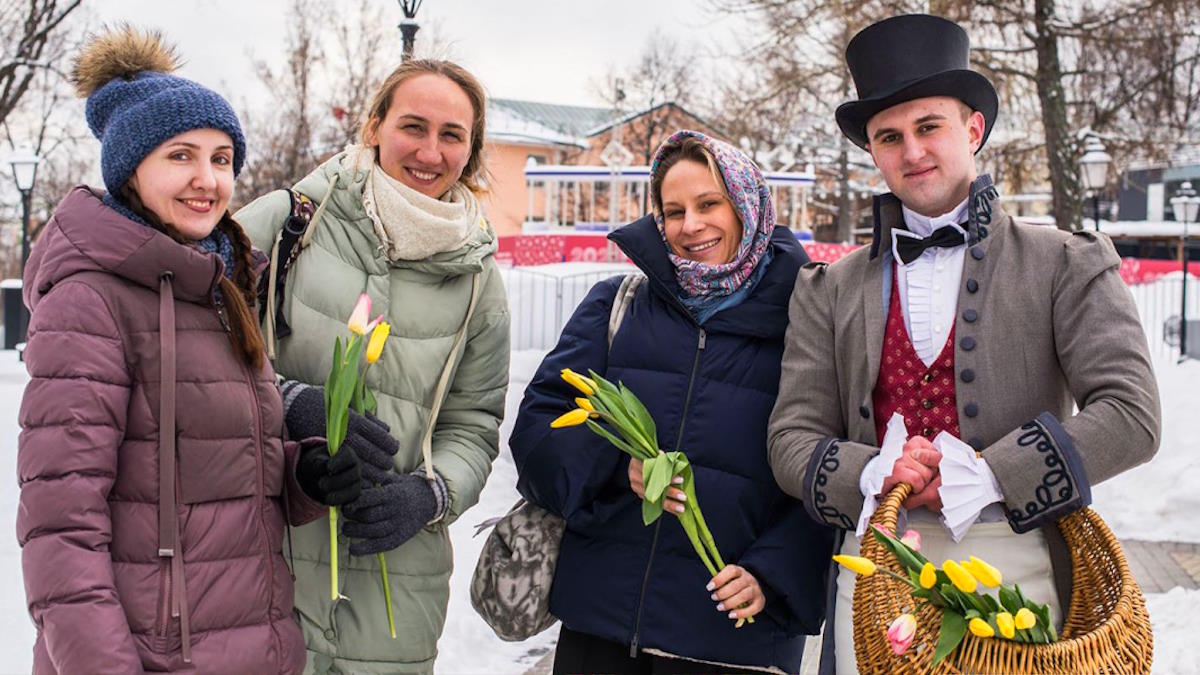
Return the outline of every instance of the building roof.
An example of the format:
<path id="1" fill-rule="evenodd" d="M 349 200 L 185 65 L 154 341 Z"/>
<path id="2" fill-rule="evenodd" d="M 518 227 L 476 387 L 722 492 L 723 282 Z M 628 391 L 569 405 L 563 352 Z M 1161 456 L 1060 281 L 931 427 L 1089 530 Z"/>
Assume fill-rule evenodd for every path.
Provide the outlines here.
<path id="1" fill-rule="evenodd" d="M 544 145 L 564 145 L 587 148 L 588 144 L 582 137 L 563 133 L 520 114 L 508 107 L 499 105 L 493 100 L 488 103 L 486 136 L 487 140 L 521 144 Z"/>
<path id="2" fill-rule="evenodd" d="M 552 104 L 513 99 L 492 98 L 488 101 L 492 107 L 506 110 L 530 121 L 562 134 L 578 138 L 586 137 L 589 131 L 615 119 L 619 115 L 611 108 Z"/>

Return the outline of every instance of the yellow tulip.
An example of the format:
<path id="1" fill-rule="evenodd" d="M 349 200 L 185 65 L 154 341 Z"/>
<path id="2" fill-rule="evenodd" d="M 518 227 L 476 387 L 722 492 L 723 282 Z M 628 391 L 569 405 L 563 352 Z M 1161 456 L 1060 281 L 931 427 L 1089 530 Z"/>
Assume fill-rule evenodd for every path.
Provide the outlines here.
<path id="1" fill-rule="evenodd" d="M 926 562 L 921 571 L 919 578 L 919 582 L 922 588 L 929 589 L 933 587 L 937 582 L 936 569 L 934 565 L 930 562 Z"/>
<path id="2" fill-rule="evenodd" d="M 1015 616 L 1014 624 L 1017 629 L 1025 630 L 1035 626 L 1037 622 L 1036 616 L 1032 611 L 1027 608 L 1021 608 Z"/>
<path id="3" fill-rule="evenodd" d="M 860 575 L 868 577 L 874 574 L 876 570 L 876 564 L 868 559 L 863 557 L 843 555 L 834 555 L 833 560 Z"/>
<path id="4" fill-rule="evenodd" d="M 378 361 L 380 357 L 385 343 L 390 333 L 390 324 L 386 322 L 380 321 L 374 328 L 371 334 L 366 353 L 366 358 L 367 362 L 372 364 Z"/>
<path id="5" fill-rule="evenodd" d="M 942 569 L 950 579 L 954 586 L 964 593 L 974 593 L 977 587 L 977 582 L 974 576 L 973 576 L 958 563 L 952 560 L 946 560 L 943 564 Z"/>
<path id="6" fill-rule="evenodd" d="M 982 560 L 974 556 L 970 556 L 970 560 L 971 566 L 969 570 L 978 581 L 986 586 L 994 588 L 999 586 L 1002 582 L 1002 575 L 999 570 Z"/>
<path id="7" fill-rule="evenodd" d="M 996 623 L 1000 633 L 1004 638 L 1011 639 L 1015 636 L 1014 618 L 1009 612 L 1001 612 L 996 615 Z"/>
<path id="8" fill-rule="evenodd" d="M 563 369 L 561 375 L 564 380 L 586 395 L 590 396 L 595 394 L 595 390 L 594 383 L 587 378 L 569 369 Z"/>
<path id="9" fill-rule="evenodd" d="M 596 412 L 594 407 L 590 401 L 586 398 L 582 397 L 578 397 L 574 399 L 574 400 L 578 407 L 588 411 L 590 413 Z"/>
<path id="10" fill-rule="evenodd" d="M 562 415 L 551 422 L 551 428 L 561 428 L 571 426 L 576 426 L 584 423 L 589 418 L 589 412 L 581 408 L 576 408 Z"/>
<path id="11" fill-rule="evenodd" d="M 358 335 L 363 335 L 367 332 L 371 303 L 370 297 L 366 293 L 362 293 L 359 298 L 348 320 L 347 325 L 351 332 Z"/>
<path id="12" fill-rule="evenodd" d="M 976 636 L 982 638 L 990 638 L 994 636 L 995 632 L 992 628 L 989 623 L 979 618 L 972 618 L 968 625 L 970 632 Z"/>

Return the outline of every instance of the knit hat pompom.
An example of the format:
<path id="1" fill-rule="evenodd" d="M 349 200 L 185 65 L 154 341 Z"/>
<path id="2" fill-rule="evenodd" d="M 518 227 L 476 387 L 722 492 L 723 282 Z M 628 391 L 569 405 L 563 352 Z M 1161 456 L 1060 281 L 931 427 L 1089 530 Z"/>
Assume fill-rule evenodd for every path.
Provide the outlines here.
<path id="1" fill-rule="evenodd" d="M 145 31 L 123 24 L 92 39 L 76 60 L 72 78 L 78 92 L 86 98 L 85 114 L 89 128 L 101 144 L 101 164 L 105 186 L 112 195 L 117 196 L 143 159 L 161 144 L 177 135 L 196 129 L 215 129 L 228 134 L 234 147 L 233 168 L 235 177 L 240 172 L 246 155 L 245 138 L 236 114 L 228 102 L 218 93 L 190 80 L 170 74 L 179 63 L 175 49 L 157 32 Z"/>
<path id="2" fill-rule="evenodd" d="M 120 77 L 127 79 L 142 71 L 171 73 L 180 66 L 179 58 L 174 46 L 167 43 L 160 32 L 154 31 L 141 31 L 128 24 L 122 24 L 100 35 L 93 39 L 75 59 L 71 79 L 78 95 L 83 98 L 89 97 L 99 88 L 115 78 Z"/>

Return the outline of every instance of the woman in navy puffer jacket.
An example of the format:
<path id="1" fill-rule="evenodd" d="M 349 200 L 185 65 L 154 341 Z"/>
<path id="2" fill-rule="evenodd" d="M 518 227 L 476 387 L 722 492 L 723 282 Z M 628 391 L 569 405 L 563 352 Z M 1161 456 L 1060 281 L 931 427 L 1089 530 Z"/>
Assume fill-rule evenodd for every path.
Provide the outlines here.
<path id="1" fill-rule="evenodd" d="M 648 278 L 636 291 L 609 349 L 608 324 L 620 277 L 597 284 L 576 311 L 526 391 L 510 441 L 523 496 L 568 520 L 551 594 L 551 611 L 563 621 L 553 672 L 668 673 L 799 671 L 805 636 L 820 629 L 832 533 L 808 519 L 801 505 L 778 490 L 767 462 L 766 428 L 777 393 L 789 298 L 798 269 L 808 258 L 789 231 L 774 228 L 774 210 L 762 174 L 742 152 L 696 132 L 680 131 L 660 146 L 650 171 L 654 213 L 609 235 Z M 723 558 L 731 563 L 712 579 L 679 524 L 668 517 L 643 526 L 639 495 L 643 493 L 640 464 L 583 427 L 550 430 L 549 422 L 573 407 L 574 391 L 558 376 L 564 367 L 585 373 L 589 368 L 637 392 L 657 422 L 660 448 L 686 451 L 693 468 L 698 499 Z M 667 510 L 682 506 L 671 500 L 683 492 L 670 488 Z M 734 619 L 750 616 L 756 621 L 735 629 Z"/>

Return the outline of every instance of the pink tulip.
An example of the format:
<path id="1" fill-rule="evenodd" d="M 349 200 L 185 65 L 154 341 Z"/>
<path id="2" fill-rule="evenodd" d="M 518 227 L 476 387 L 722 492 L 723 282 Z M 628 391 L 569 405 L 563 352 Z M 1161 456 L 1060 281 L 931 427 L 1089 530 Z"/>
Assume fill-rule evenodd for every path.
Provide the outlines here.
<path id="1" fill-rule="evenodd" d="M 871 527 L 880 532 L 890 537 L 895 538 L 894 532 L 889 528 L 885 527 L 875 524 L 871 524 Z"/>
<path id="2" fill-rule="evenodd" d="M 921 536 L 919 532 L 911 529 L 906 531 L 900 541 L 915 551 L 920 551 L 921 543 Z"/>
<path id="3" fill-rule="evenodd" d="M 354 333 L 360 335 L 365 335 L 368 331 L 368 324 L 371 302 L 370 298 L 366 293 L 362 293 L 357 302 L 347 323 L 349 330 Z"/>
<path id="4" fill-rule="evenodd" d="M 899 616 L 891 623 L 887 631 L 887 639 L 892 649 L 894 655 L 900 655 L 910 646 L 914 639 L 917 623 L 914 615 L 905 613 Z"/>

